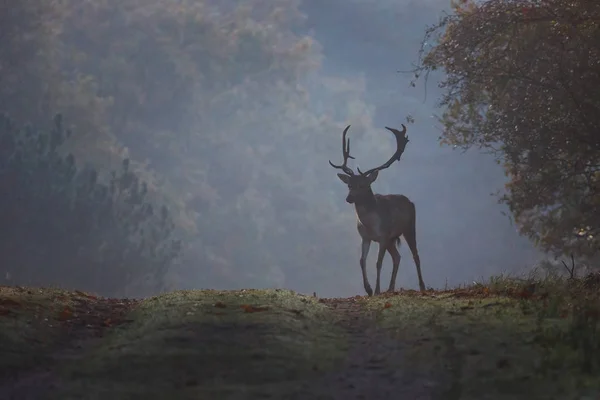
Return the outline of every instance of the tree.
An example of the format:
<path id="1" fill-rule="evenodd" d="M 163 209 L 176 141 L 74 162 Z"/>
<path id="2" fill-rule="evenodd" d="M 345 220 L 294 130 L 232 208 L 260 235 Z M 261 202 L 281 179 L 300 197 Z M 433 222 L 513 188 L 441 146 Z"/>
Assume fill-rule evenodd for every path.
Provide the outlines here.
<path id="1" fill-rule="evenodd" d="M 0 118 L 0 224 L 3 228 L 0 249 L 3 256 L 2 279 L 22 284 L 46 285 L 51 284 L 94 291 L 104 295 L 147 294 L 161 289 L 166 271 L 179 254 L 180 244 L 173 236 L 174 225 L 166 207 L 159 207 L 146 200 L 147 187 L 129 168 L 129 160 L 124 160 L 120 173 L 114 172 L 110 178 L 104 179 L 92 168 L 78 169 L 74 155 L 62 155 L 58 150 L 71 135 L 63 130 L 62 119 L 59 114 L 50 133 L 44 133 L 29 127 L 21 130 L 6 117 Z"/>
<path id="2" fill-rule="evenodd" d="M 600 93 L 597 89 L 600 85 L 600 3 L 592 0 L 512 0 L 508 1 L 494 0 L 477 1 L 464 0 L 453 3 L 454 13 L 446 16 L 427 31 L 424 43 L 435 41 L 432 47 L 423 47 L 416 70 L 416 77 L 441 69 L 447 74 L 440 83 L 443 93 L 440 104 L 445 109 L 440 119 L 444 129 L 441 139 L 443 143 L 464 148 L 475 146 L 492 152 L 504 167 L 509 180 L 500 201 L 508 205 L 521 232 L 531 238 L 544 249 L 559 254 L 591 255 L 600 249 Z"/>

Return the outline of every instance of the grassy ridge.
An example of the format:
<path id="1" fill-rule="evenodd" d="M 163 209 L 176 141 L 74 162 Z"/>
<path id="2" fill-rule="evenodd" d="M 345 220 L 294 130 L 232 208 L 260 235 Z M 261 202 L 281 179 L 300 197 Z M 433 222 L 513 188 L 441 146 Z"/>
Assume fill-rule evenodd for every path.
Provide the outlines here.
<path id="1" fill-rule="evenodd" d="M 485 284 L 451 290 L 426 292 L 402 291 L 391 295 L 320 300 L 286 290 L 196 291 L 177 291 L 142 300 L 103 299 L 81 292 L 47 289 L 0 287 L 0 397 L 21 381 L 40 389 L 39 399 L 159 399 L 168 398 L 197 399 L 294 398 L 291 393 L 301 393 L 304 398 L 328 398 L 327 393 L 335 392 L 340 375 L 351 381 L 362 376 L 381 385 L 398 385 L 398 381 L 386 381 L 385 376 L 394 371 L 410 370 L 415 376 L 428 377 L 441 399 L 574 399 L 597 398 L 600 393 L 600 293 L 597 282 L 550 277 L 540 281 L 496 278 Z M 386 342 L 379 354 L 371 342 Z M 369 360 L 363 366 L 360 355 L 367 354 Z"/>

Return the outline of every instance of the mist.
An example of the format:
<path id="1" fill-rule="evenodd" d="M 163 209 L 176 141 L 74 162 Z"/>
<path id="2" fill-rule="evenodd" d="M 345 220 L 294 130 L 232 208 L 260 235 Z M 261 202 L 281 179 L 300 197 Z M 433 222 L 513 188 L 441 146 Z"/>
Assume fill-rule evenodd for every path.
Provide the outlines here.
<path id="1" fill-rule="evenodd" d="M 150 198 L 167 204 L 182 245 L 182 253 L 168 270 L 163 290 L 192 289 L 285 288 L 326 297 L 344 297 L 364 293 L 359 265 L 360 246 L 354 207 L 345 201 L 347 189 L 327 162 L 341 162 L 341 132 L 348 124 L 354 158 L 350 166 L 366 169 L 382 164 L 394 152 L 394 138 L 384 127 L 406 125 L 410 141 L 400 162 L 381 172 L 372 189 L 379 194 L 404 194 L 417 205 L 417 239 L 425 284 L 435 289 L 483 280 L 500 273 L 519 273 L 531 267 L 542 256 L 527 239 L 519 236 L 494 193 L 503 188 L 505 176 L 493 157 L 474 149 L 464 152 L 440 146 L 437 101 L 440 94 L 436 75 L 412 87 L 410 70 L 417 59 L 424 33 L 449 7 L 449 1 L 277 0 L 179 2 L 175 0 L 129 1 L 92 7 L 88 2 L 75 2 L 46 18 L 45 32 L 31 46 L 31 51 L 9 65 L 16 77 L 8 82 L 31 81 L 25 95 L 13 100 L 12 87 L 1 93 L 0 106 L 20 122 L 29 121 L 43 128 L 51 113 L 61 112 L 75 133 L 67 149 L 75 154 L 78 165 L 93 166 L 105 177 L 126 157 L 132 168 L 148 185 Z M 33 263 L 24 282 L 6 279 L 9 284 L 62 285 L 68 280 Z M 403 244 L 396 288 L 417 288 L 416 269 L 407 247 Z M 68 284 L 82 290 L 93 289 L 93 279 L 86 288 L 85 273 L 78 271 Z M 149 295 L 153 290 L 122 289 L 119 281 L 110 295 Z M 386 286 L 392 270 L 390 255 L 385 256 L 381 283 Z M 374 280 L 376 252 L 372 250 L 367 264 L 370 280 Z M 52 100 L 42 106 L 30 106 L 33 98 Z M 36 18 L 44 12 L 28 4 Z M 34 45 L 50 49 L 54 51 L 38 52 Z"/>
<path id="2" fill-rule="evenodd" d="M 349 132 L 357 165 L 366 169 L 378 165 L 388 158 L 393 150 L 393 139 L 383 126 L 400 126 L 410 114 L 416 121 L 408 125 L 409 144 L 401 162 L 382 172 L 373 187 L 376 193 L 395 193 L 407 195 L 417 206 L 417 234 L 425 281 L 428 286 L 439 288 L 478 281 L 499 273 L 519 273 L 531 266 L 541 256 L 526 239 L 519 236 L 494 194 L 503 187 L 505 179 L 502 169 L 493 158 L 474 149 L 466 153 L 439 145 L 440 128 L 433 116 L 441 111 L 435 107 L 439 92 L 434 77 L 425 85 L 409 86 L 412 75 L 397 70 L 409 70 L 416 60 L 426 26 L 435 22 L 448 6 L 448 1 L 328 1 L 305 0 L 299 5 L 306 18 L 297 31 L 311 38 L 321 57 L 319 68 L 303 79 L 308 99 L 300 113 L 326 112 L 332 119 L 341 116 L 339 129 L 324 129 L 311 133 L 308 145 L 322 150 L 297 157 L 295 143 L 282 143 L 268 158 L 268 168 L 276 169 L 284 165 L 293 165 L 294 172 L 278 179 L 302 179 L 302 185 L 288 192 L 286 183 L 276 180 L 267 188 L 255 187 L 259 193 L 266 190 L 288 202 L 304 201 L 309 225 L 298 229 L 289 217 L 294 211 L 280 211 L 265 230 L 282 230 L 276 239 L 263 242 L 279 259 L 269 267 L 264 264 L 239 266 L 243 276 L 245 268 L 263 276 L 254 276 L 252 286 L 280 286 L 306 293 L 316 292 L 322 296 L 349 296 L 363 293 L 359 265 L 360 241 L 356 228 L 354 208 L 345 202 L 346 188 L 336 177 L 336 171 L 327 164 L 329 158 L 335 163 L 341 160 L 340 136 L 344 124 L 353 124 Z M 404 244 L 401 248 L 402 259 L 397 285 L 404 288 L 417 288 L 416 268 L 407 248 Z M 250 287 L 248 281 L 241 277 L 235 283 L 204 280 L 200 277 L 184 279 L 186 287 Z M 308 255 L 304 266 L 296 260 L 288 260 L 286 243 L 312 250 L 318 256 Z M 323 221 L 323 210 L 332 206 L 339 221 Z M 387 283 L 391 269 L 391 259 L 386 255 L 382 280 Z M 370 279 L 374 279 L 376 254 L 372 251 L 368 262 Z M 245 135 L 261 142 L 261 123 Z M 227 188 L 227 181 L 218 181 L 219 190 Z M 266 120 L 273 117 L 266 112 L 261 116 Z M 292 127 L 278 126 L 282 131 Z"/>

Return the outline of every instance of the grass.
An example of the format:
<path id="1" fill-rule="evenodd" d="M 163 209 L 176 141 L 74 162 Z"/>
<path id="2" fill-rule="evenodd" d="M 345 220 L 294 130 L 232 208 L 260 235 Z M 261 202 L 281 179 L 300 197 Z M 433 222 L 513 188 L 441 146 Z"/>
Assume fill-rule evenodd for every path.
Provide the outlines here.
<path id="1" fill-rule="evenodd" d="M 47 289 L 16 287 L 0 287 L 0 352 L 2 356 L 0 360 L 0 377 L 12 374 L 21 370 L 29 368 L 33 365 L 39 365 L 48 362 L 50 352 L 59 345 L 62 340 L 66 321 L 74 309 L 81 303 L 90 300 L 89 295 L 81 292 L 71 292 L 58 289 Z"/>
<path id="2" fill-rule="evenodd" d="M 375 312 L 378 324 L 399 340 L 410 344 L 407 359 L 412 369 L 435 376 L 445 382 L 442 399 L 579 399 L 593 392 L 595 399 L 600 392 L 600 295 L 598 287 L 588 287 L 583 280 L 568 280 L 551 275 L 542 280 L 516 279 L 502 276 L 493 278 L 490 282 L 457 289 L 423 294 L 411 291 L 367 300 L 365 306 Z"/>
<path id="3" fill-rule="evenodd" d="M 254 396 L 269 396 L 333 367 L 335 363 L 343 358 L 344 344 L 343 331 L 337 327 L 329 309 L 315 299 L 286 290 L 264 290 L 206 291 L 178 291 L 146 299 L 135 304 L 123 319 L 112 317 L 109 310 L 123 303 L 117 299 L 104 305 L 105 311 L 95 322 L 100 325 L 113 326 L 87 346 L 75 357 L 63 360 L 56 369 L 56 390 L 46 398 L 73 399 L 121 399 L 138 398 L 153 399 L 176 398 L 237 398 L 242 391 Z M 22 298 L 18 299 L 20 314 L 2 320 L 11 333 L 11 346 L 20 355 L 30 355 L 30 361 L 21 361 L 21 366 L 32 361 L 35 354 L 49 354 L 49 349 L 59 344 L 60 331 L 65 329 L 65 307 L 73 307 L 79 295 L 65 296 L 63 303 L 56 301 L 64 292 L 50 290 L 36 290 L 39 305 L 32 308 Z M 36 345 L 48 332 L 53 332 L 46 348 Z M 38 330 L 30 324 L 36 310 L 46 311 L 33 319 L 44 329 Z M 20 336 L 21 328 L 32 326 L 27 335 Z M 90 303 L 97 304 L 100 300 L 89 297 Z"/>
<path id="4" fill-rule="evenodd" d="M 600 393 L 600 285 L 594 286 L 594 280 L 567 280 L 553 275 L 540 280 L 496 277 L 488 282 L 450 290 L 425 292 L 406 291 L 369 298 L 335 299 L 323 301 L 286 290 L 196 291 L 177 291 L 137 301 L 97 298 L 85 293 L 51 289 L 0 287 L 0 392 L 2 398 L 2 382 L 20 373 L 36 376 L 34 372 L 50 367 L 38 399 L 161 399 L 165 398 L 204 399 L 288 398 L 301 385 L 304 393 L 321 393 L 336 382 L 323 379 L 327 371 L 347 371 L 345 361 L 351 347 L 364 342 L 363 327 L 376 325 L 378 337 L 391 338 L 397 355 L 372 354 L 385 359 L 377 366 L 389 370 L 406 370 L 437 382 L 438 399 L 573 399 L 598 398 Z M 354 365 L 359 371 L 358 376 L 363 376 L 370 366 Z M 347 330 L 337 323 L 340 318 L 353 325 Z M 370 370 L 371 376 L 378 380 L 379 375 Z M 368 343 L 361 351 L 371 351 Z M 353 309 L 351 316 L 344 310 Z"/>
<path id="5" fill-rule="evenodd" d="M 179 291 L 145 300 L 129 315 L 135 322 L 116 330 L 99 346 L 85 357 L 86 362 L 70 372 L 70 381 L 74 383 L 73 398 L 77 398 L 81 391 L 98 393 L 98 398 L 104 398 L 103 389 L 112 390 L 108 383 L 121 385 L 120 393 L 146 394 L 147 398 L 166 398 L 167 394 L 192 397 L 197 394 L 222 396 L 242 391 L 272 393 L 281 382 L 293 382 L 332 367 L 342 354 L 343 339 L 340 331 L 334 326 L 331 318 L 327 318 L 328 310 L 314 299 L 285 290 L 247 290 L 231 292 L 207 291 Z"/>

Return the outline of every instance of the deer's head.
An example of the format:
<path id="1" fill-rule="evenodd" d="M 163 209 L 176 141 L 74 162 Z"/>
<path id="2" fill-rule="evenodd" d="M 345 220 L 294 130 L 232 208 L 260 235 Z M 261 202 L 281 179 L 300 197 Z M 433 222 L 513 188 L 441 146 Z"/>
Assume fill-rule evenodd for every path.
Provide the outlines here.
<path id="1" fill-rule="evenodd" d="M 366 197 L 370 197 L 374 194 L 371 189 L 371 184 L 377 179 L 379 171 L 387 168 L 392 165 L 394 161 L 399 161 L 402 154 L 409 140 L 406 134 L 406 127 L 402 124 L 403 130 L 401 131 L 393 128 L 385 127 L 395 135 L 397 147 L 396 151 L 388 161 L 380 166 L 364 172 L 357 168 L 358 175 L 353 170 L 347 166 L 348 159 L 355 159 L 350 154 L 350 140 L 345 138 L 350 126 L 350 124 L 343 130 L 342 140 L 343 164 L 336 165 L 329 161 L 330 165 L 336 169 L 340 169 L 344 172 L 336 175 L 348 186 L 349 192 L 346 201 L 352 204 Z"/>

